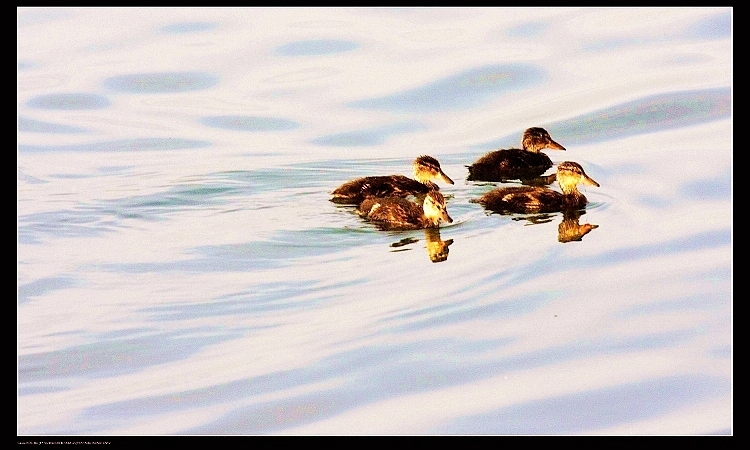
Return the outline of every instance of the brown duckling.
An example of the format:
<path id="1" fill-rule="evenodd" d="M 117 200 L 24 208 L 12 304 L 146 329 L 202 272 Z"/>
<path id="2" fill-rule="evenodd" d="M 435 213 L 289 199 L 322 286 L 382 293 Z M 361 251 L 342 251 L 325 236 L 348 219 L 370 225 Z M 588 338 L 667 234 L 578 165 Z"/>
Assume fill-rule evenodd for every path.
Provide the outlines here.
<path id="1" fill-rule="evenodd" d="M 528 128 L 523 134 L 522 143 L 523 149 L 502 149 L 491 152 L 483 156 L 470 166 L 468 166 L 469 174 L 467 181 L 502 181 L 514 179 L 532 179 L 540 176 L 552 166 L 552 161 L 546 154 L 539 152 L 544 149 L 566 150 L 563 146 L 553 140 L 545 129 L 537 127 Z"/>
<path id="2" fill-rule="evenodd" d="M 599 187 L 599 184 L 587 175 L 578 163 L 568 161 L 558 164 L 556 178 L 562 192 L 557 192 L 545 187 L 529 186 L 501 187 L 488 192 L 478 199 L 470 200 L 474 203 L 481 203 L 486 209 L 503 213 L 528 213 L 553 212 L 583 208 L 587 203 L 586 197 L 578 191 L 577 186 L 580 183 Z"/>
<path id="3" fill-rule="evenodd" d="M 432 190 L 427 193 L 422 206 L 404 198 L 398 197 L 387 197 L 383 198 L 373 197 L 366 198 L 359 206 L 359 214 L 376 223 L 383 229 L 394 230 L 421 229 L 438 227 L 441 221 L 452 223 L 452 219 L 447 213 L 444 196 L 440 192 Z"/>
<path id="4" fill-rule="evenodd" d="M 345 183 L 332 192 L 333 197 L 331 201 L 338 203 L 359 204 L 368 196 L 379 197 L 406 197 L 410 195 L 423 196 L 431 190 L 439 190 L 438 186 L 430 180 L 440 180 L 449 184 L 455 183 L 443 172 L 437 159 L 426 155 L 417 157 L 413 164 L 413 179 L 402 175 L 376 176 L 371 176 L 354 179 Z"/>

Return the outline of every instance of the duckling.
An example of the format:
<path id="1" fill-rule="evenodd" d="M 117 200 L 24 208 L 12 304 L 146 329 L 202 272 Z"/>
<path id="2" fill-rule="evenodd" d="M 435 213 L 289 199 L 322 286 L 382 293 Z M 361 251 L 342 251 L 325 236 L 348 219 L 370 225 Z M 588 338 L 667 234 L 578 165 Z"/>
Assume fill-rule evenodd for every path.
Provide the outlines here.
<path id="1" fill-rule="evenodd" d="M 503 213 L 529 213 L 552 212 L 583 208 L 587 203 L 586 197 L 578 191 L 577 186 L 580 183 L 599 187 L 600 185 L 586 174 L 581 166 L 574 162 L 566 161 L 558 164 L 556 178 L 562 193 L 557 192 L 545 187 L 529 186 L 506 187 L 498 188 L 488 192 L 478 199 L 470 200 L 474 203 L 481 203 L 486 209 Z"/>
<path id="2" fill-rule="evenodd" d="M 393 230 L 421 229 L 438 227 L 441 220 L 449 223 L 453 222 L 446 209 L 444 196 L 440 192 L 432 190 L 427 193 L 422 206 L 404 198 L 398 197 L 387 197 L 383 198 L 373 197 L 367 197 L 359 206 L 359 214 L 378 224 L 382 229 Z"/>
<path id="3" fill-rule="evenodd" d="M 541 176 L 544 172 L 552 166 L 552 160 L 545 154 L 539 151 L 545 149 L 566 150 L 563 146 L 553 140 L 545 129 L 537 127 L 527 128 L 523 134 L 522 141 L 523 149 L 502 149 L 491 152 L 483 156 L 468 168 L 469 174 L 467 181 L 502 181 L 514 179 L 530 179 Z"/>
<path id="4" fill-rule="evenodd" d="M 410 195 L 423 196 L 431 190 L 439 190 L 438 186 L 430 180 L 437 179 L 449 184 L 454 184 L 453 180 L 443 172 L 437 159 L 426 155 L 417 157 L 413 164 L 413 179 L 402 175 L 376 176 L 371 176 L 354 179 L 345 183 L 332 192 L 333 197 L 331 201 L 338 203 L 359 204 L 368 196 L 379 197 L 406 197 Z"/>

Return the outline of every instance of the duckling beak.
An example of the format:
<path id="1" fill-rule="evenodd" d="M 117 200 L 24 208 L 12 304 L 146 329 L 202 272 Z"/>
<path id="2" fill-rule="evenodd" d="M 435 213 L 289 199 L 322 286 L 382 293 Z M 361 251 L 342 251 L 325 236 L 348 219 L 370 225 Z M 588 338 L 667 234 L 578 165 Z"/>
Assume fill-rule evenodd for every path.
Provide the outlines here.
<path id="1" fill-rule="evenodd" d="M 581 182 L 584 184 L 593 186 L 598 187 L 600 187 L 599 183 L 594 180 L 585 174 L 582 174 L 582 178 Z"/>
<path id="2" fill-rule="evenodd" d="M 444 209 L 442 218 L 445 222 L 450 223 L 454 222 L 453 221 L 453 220 L 445 210 Z"/>
<path id="3" fill-rule="evenodd" d="M 555 141 L 550 139 L 545 148 L 564 151 L 566 150 L 564 147 Z"/>
<path id="4" fill-rule="evenodd" d="M 439 170 L 439 172 L 437 176 L 438 178 L 447 183 L 452 185 L 454 184 L 453 180 L 449 177 L 441 170 Z"/>

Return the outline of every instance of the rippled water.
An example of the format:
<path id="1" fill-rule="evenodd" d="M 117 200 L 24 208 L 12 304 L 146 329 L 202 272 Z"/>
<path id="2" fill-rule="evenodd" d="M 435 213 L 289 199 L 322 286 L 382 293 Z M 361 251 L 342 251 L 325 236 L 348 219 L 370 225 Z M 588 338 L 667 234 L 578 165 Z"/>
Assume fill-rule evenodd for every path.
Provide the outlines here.
<path id="1" fill-rule="evenodd" d="M 313 434 L 732 434 L 732 8 L 361 8 L 135 9 L 19 8 L 18 15 L 18 407 L 17 430 L 20 435 Z M 521 133 L 529 126 L 542 126 L 568 150 L 547 152 L 554 161 L 575 160 L 602 186 L 583 189 L 590 202 L 582 216 L 489 214 L 471 201 L 499 183 L 466 182 L 466 166 L 494 148 L 520 145 Z M 441 184 L 453 222 L 434 231 L 383 231 L 357 217 L 352 206 L 330 203 L 330 192 L 346 180 L 365 175 L 411 173 L 411 162 L 421 153 L 436 157 L 456 185 Z M 575 233 L 582 224 L 598 225 L 581 235 Z"/>

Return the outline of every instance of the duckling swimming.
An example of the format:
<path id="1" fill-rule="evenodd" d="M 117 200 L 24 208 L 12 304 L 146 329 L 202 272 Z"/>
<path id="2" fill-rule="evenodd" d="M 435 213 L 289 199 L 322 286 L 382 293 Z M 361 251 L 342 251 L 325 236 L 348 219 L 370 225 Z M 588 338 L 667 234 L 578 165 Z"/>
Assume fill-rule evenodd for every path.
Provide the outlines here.
<path id="1" fill-rule="evenodd" d="M 378 224 L 382 229 L 395 230 L 420 229 L 438 227 L 441 221 L 452 223 L 452 219 L 447 213 L 444 196 L 440 192 L 432 190 L 427 193 L 422 206 L 404 198 L 396 197 L 387 197 L 383 198 L 373 197 L 366 198 L 359 206 L 359 214 Z"/>
<path id="2" fill-rule="evenodd" d="M 440 180 L 449 184 L 455 183 L 443 172 L 437 159 L 426 155 L 417 157 L 413 164 L 413 179 L 402 175 L 376 176 L 371 176 L 354 179 L 345 183 L 332 192 L 333 197 L 331 201 L 338 203 L 360 204 L 367 196 L 380 197 L 406 197 L 410 195 L 421 196 L 432 190 L 439 190 L 438 186 L 430 180 Z"/>
<path id="3" fill-rule="evenodd" d="M 557 192 L 545 187 L 528 186 L 508 187 L 497 188 L 485 194 L 478 199 L 470 200 L 474 203 L 481 203 L 486 209 L 503 213 L 528 213 L 553 212 L 583 208 L 587 203 L 586 197 L 578 191 L 577 187 L 580 183 L 599 187 L 599 184 L 587 175 L 578 163 L 568 161 L 558 164 L 556 178 L 562 192 Z"/>
<path id="4" fill-rule="evenodd" d="M 553 140 L 545 129 L 537 127 L 533 127 L 526 130 L 523 134 L 522 143 L 523 149 L 502 149 L 491 152 L 483 156 L 470 166 L 468 166 L 469 174 L 467 181 L 501 181 L 515 179 L 529 179 L 541 176 L 544 172 L 552 166 L 552 161 L 546 154 L 539 152 L 544 149 L 566 150 L 563 146 Z"/>

